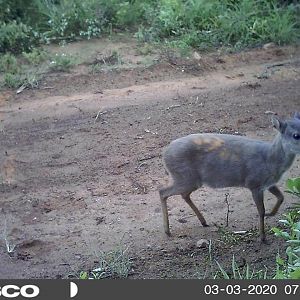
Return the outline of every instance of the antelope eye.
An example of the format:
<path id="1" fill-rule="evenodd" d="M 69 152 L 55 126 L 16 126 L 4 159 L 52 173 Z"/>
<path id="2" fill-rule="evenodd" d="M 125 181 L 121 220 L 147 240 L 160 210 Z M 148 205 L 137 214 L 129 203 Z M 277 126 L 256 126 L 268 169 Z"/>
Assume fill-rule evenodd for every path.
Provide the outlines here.
<path id="1" fill-rule="evenodd" d="M 294 132 L 293 137 L 295 140 L 300 140 L 300 134 L 296 133 L 295 134 Z"/>

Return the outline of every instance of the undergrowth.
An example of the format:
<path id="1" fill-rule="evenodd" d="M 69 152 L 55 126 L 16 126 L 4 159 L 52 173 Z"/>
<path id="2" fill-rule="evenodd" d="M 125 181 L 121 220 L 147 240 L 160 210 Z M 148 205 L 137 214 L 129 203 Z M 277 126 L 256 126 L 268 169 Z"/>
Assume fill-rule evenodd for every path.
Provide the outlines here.
<path id="1" fill-rule="evenodd" d="M 14 0 L 8 1 L 0 0 L 0 4 L 3 9 L 0 14 L 0 52 L 10 52 L 19 53 L 29 50 L 38 43 L 84 38 L 88 39 L 117 31 L 131 30 L 139 40 L 147 42 L 162 41 L 183 47 L 196 47 L 202 49 L 207 49 L 219 47 L 228 47 L 237 49 L 259 45 L 263 43 L 272 42 L 282 45 L 299 41 L 300 19 L 300 4 L 294 1 L 264 0 L 206 0 L 113 0 L 109 1 L 99 0 L 42 0 L 22 1 Z"/>
<path id="2" fill-rule="evenodd" d="M 119 246 L 109 251 L 103 251 L 99 253 L 99 257 L 97 266 L 93 270 L 89 271 L 81 271 L 78 276 L 79 279 L 104 279 L 108 278 L 119 279 L 123 279 L 128 277 L 130 273 L 132 266 L 132 260 L 128 253 L 128 247 L 126 247 L 121 243 Z"/>
<path id="3" fill-rule="evenodd" d="M 282 219 L 279 221 L 280 226 L 272 228 L 273 231 L 277 237 L 284 240 L 286 247 L 284 256 L 277 254 L 273 270 L 271 269 L 264 268 L 256 270 L 248 263 L 238 264 L 234 255 L 233 254 L 230 268 L 224 268 L 217 260 L 213 258 L 212 251 L 212 246 L 210 243 L 209 252 L 209 260 L 210 268 L 213 269 L 213 266 L 217 265 L 217 271 L 209 275 L 214 278 L 233 279 L 300 279 L 300 206 L 297 202 L 288 212 L 284 214 Z M 287 192 L 299 197 L 300 197 L 300 178 L 296 178 L 287 180 Z"/>

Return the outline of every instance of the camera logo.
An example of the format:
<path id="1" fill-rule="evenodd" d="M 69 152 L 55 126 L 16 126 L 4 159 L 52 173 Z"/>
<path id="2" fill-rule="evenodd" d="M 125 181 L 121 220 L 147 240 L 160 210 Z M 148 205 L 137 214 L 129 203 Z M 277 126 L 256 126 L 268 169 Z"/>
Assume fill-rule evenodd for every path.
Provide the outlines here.
<path id="1" fill-rule="evenodd" d="M 38 287 L 34 285 L 25 285 L 21 287 L 20 287 L 16 285 L 6 285 L 1 287 L 0 288 L 0 299 L 1 297 L 8 298 L 17 298 L 15 297 L 21 296 L 25 298 L 33 298 L 39 295 L 40 290 L 39 287 Z"/>
<path id="2" fill-rule="evenodd" d="M 70 282 L 70 298 L 72 298 L 76 296 L 78 292 L 78 288 L 77 284 L 73 283 L 75 282 Z"/>

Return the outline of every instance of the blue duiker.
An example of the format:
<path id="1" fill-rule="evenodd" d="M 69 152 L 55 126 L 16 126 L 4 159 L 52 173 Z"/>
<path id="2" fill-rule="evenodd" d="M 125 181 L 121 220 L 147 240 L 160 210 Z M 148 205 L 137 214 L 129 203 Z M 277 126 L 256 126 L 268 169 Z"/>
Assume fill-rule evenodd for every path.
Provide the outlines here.
<path id="1" fill-rule="evenodd" d="M 170 235 L 167 199 L 173 195 L 180 195 L 193 210 L 203 226 L 208 226 L 206 220 L 191 200 L 189 195 L 204 184 L 214 188 L 235 187 L 244 187 L 250 189 L 259 214 L 259 229 L 261 242 L 266 242 L 264 223 L 264 216 L 274 216 L 285 198 L 276 185 L 285 171 L 290 168 L 295 158 L 296 154 L 300 154 L 300 113 L 296 113 L 292 119 L 284 120 L 272 117 L 272 122 L 278 133 L 272 142 L 267 142 L 235 135 L 219 134 L 192 134 L 172 141 L 164 151 L 163 156 L 164 165 L 172 180 L 172 184 L 159 190 L 162 208 L 164 230 L 166 234 Z M 264 200 L 264 193 L 266 189 L 276 197 L 277 201 L 270 213 L 265 213 Z"/>

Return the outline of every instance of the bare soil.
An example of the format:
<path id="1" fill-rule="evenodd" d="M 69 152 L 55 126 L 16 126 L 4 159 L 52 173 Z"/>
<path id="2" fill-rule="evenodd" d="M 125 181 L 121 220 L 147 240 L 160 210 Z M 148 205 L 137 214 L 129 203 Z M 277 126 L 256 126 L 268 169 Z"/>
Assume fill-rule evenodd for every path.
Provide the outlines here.
<path id="1" fill-rule="evenodd" d="M 297 47 L 258 49 L 235 54 L 222 54 L 197 55 L 183 59 L 174 54 L 162 55 L 152 54 L 152 64 L 145 64 L 136 44 L 106 41 L 105 46 L 111 49 L 117 48 L 125 64 L 90 72 L 89 65 L 96 61 L 95 51 L 87 51 L 90 61 L 81 63 L 69 73 L 47 73 L 37 89 L 25 90 L 19 94 L 9 90 L 0 94 L 0 205 L 1 209 L 0 278 L 65 278 L 96 267 L 100 252 L 113 250 L 122 245 L 128 246 L 133 265 L 129 278 L 200 278 L 212 276 L 208 247 L 197 248 L 197 241 L 204 238 L 211 241 L 211 256 L 226 268 L 235 254 L 238 264 L 250 263 L 255 269 L 274 268 L 276 254 L 284 249 L 284 242 L 268 232 L 269 245 L 260 245 L 257 232 L 258 215 L 249 191 L 237 188 L 215 190 L 205 187 L 195 192 L 192 197 L 211 226 L 204 229 L 196 217 L 179 196 L 168 200 L 172 236 L 168 237 L 163 233 L 160 203 L 157 189 L 168 182 L 162 165 L 161 154 L 164 147 L 175 138 L 197 132 L 216 132 L 246 135 L 269 141 L 276 135 L 270 124 L 269 112 L 274 112 L 281 117 L 290 115 L 300 108 L 300 53 Z M 295 199 L 287 195 L 278 215 L 267 219 L 268 228 L 278 225 L 278 220 Z M 285 178 L 299 176 L 299 158 L 278 185 L 284 189 Z M 266 192 L 265 202 L 267 211 L 275 204 L 275 198 Z M 8 254 L 5 243 L 5 236 L 11 245 L 16 245 L 13 253 Z M 225 202 L 225 193 L 229 193 L 229 225 L 226 221 L 228 208 Z M 82 42 L 68 46 L 74 49 L 82 48 Z M 240 230 L 248 232 L 241 236 L 231 233 Z M 94 45 L 103 45 L 101 40 Z"/>

